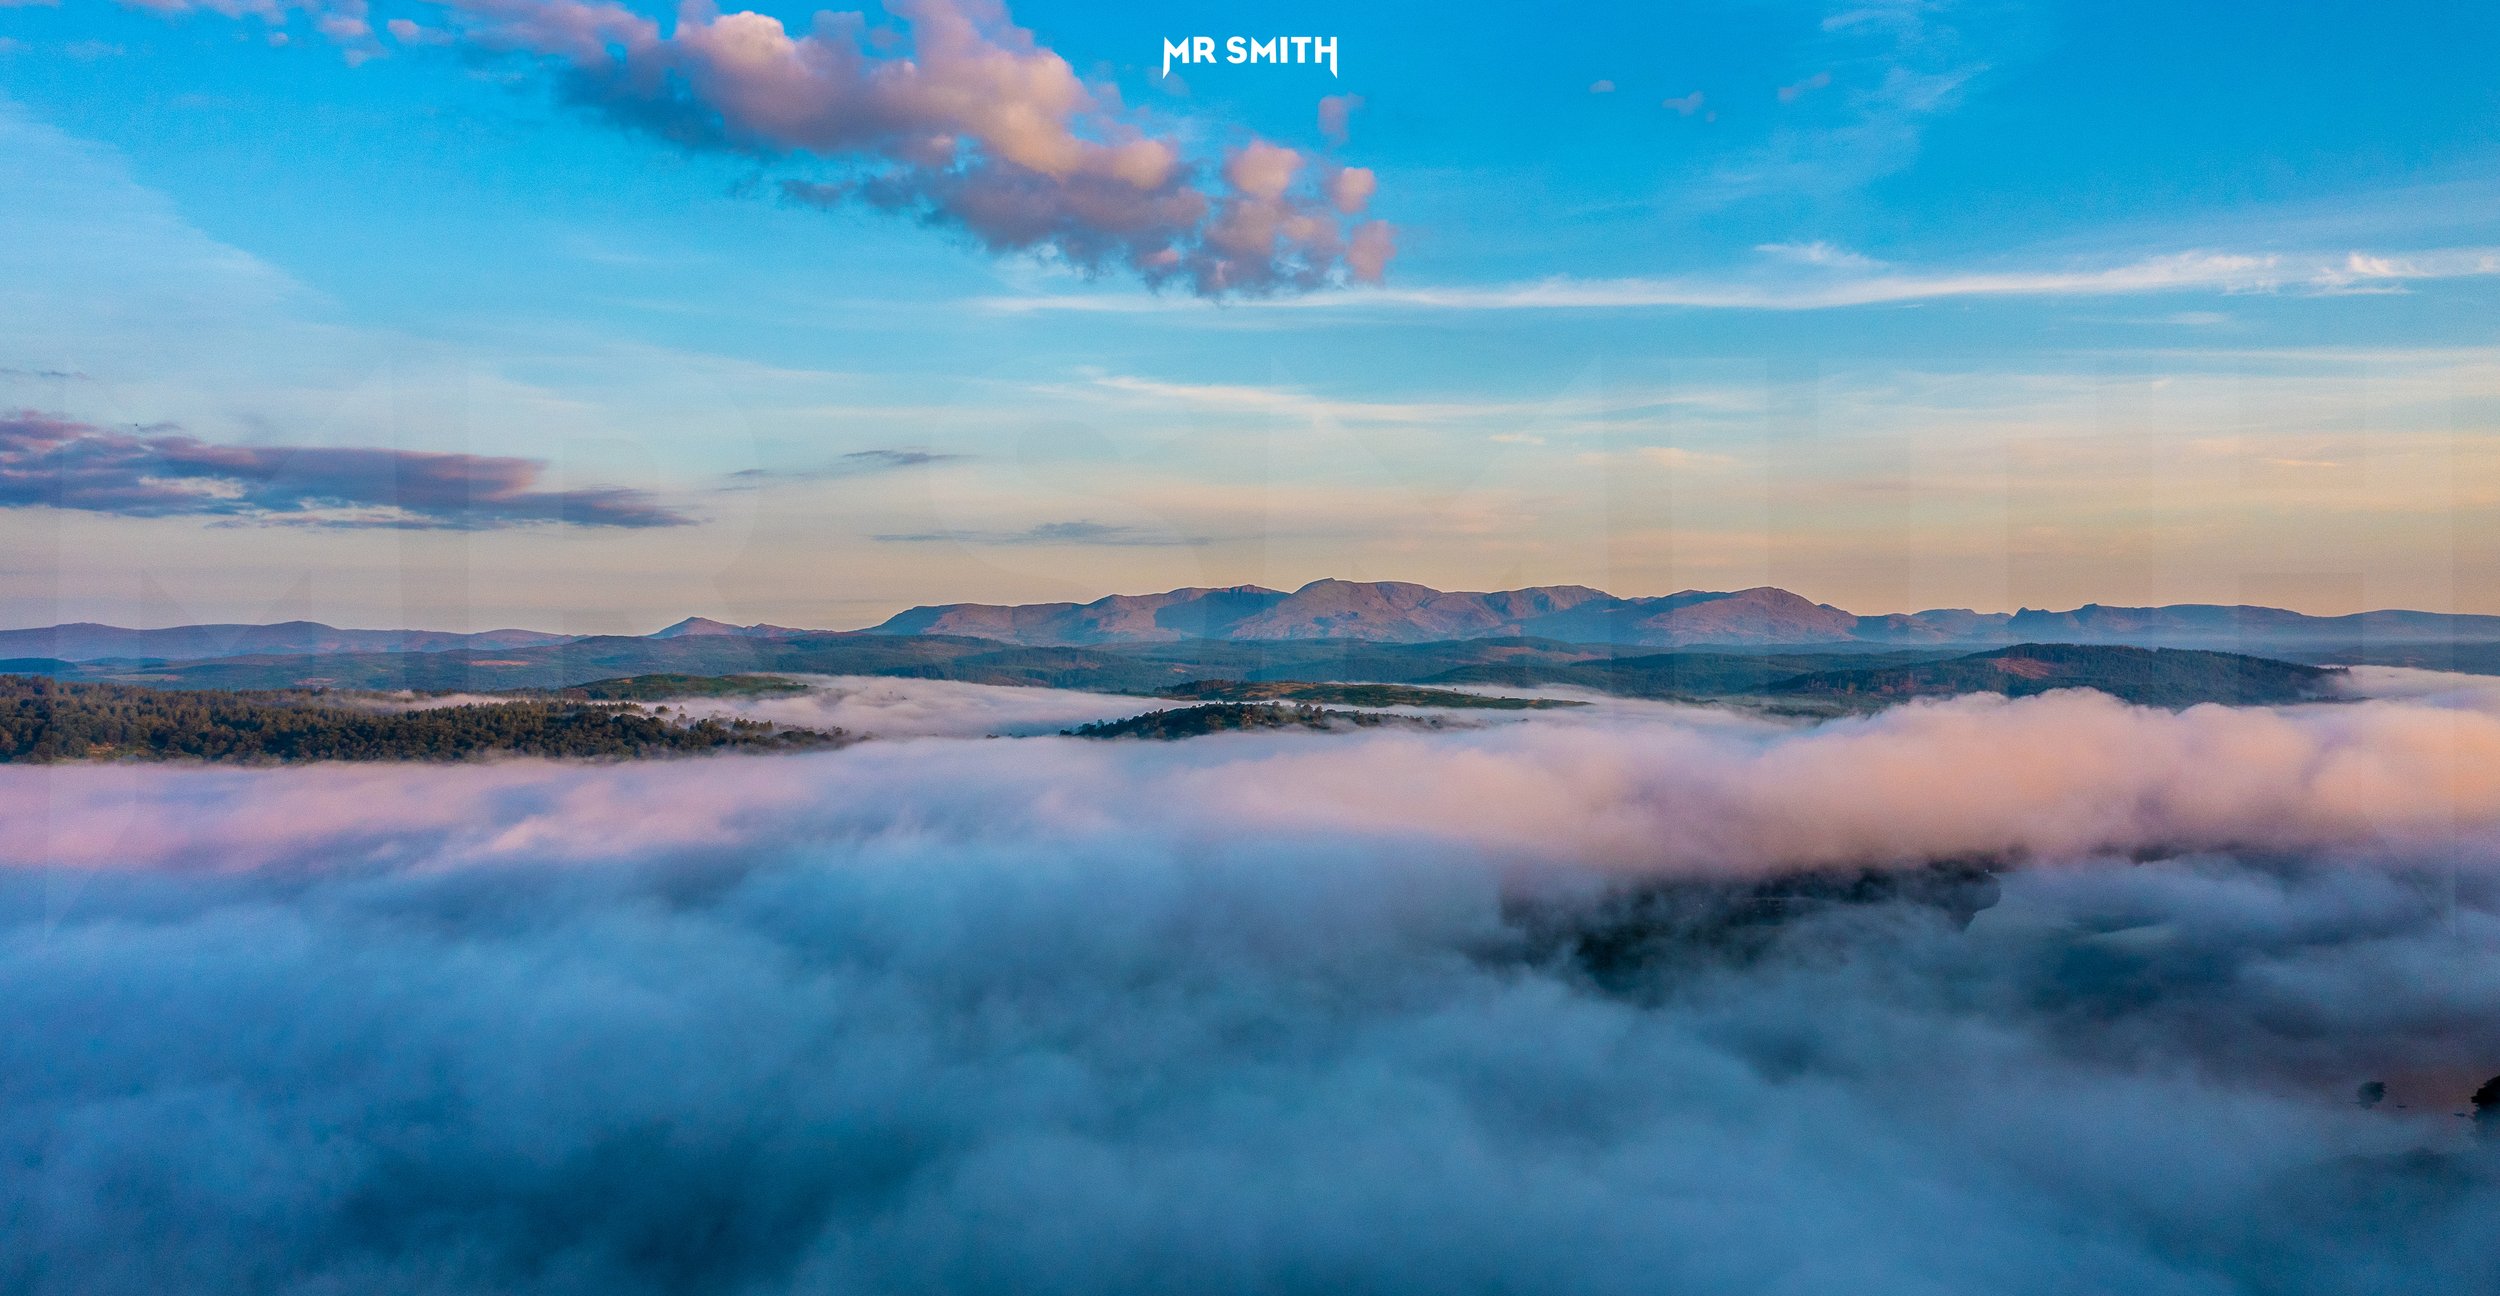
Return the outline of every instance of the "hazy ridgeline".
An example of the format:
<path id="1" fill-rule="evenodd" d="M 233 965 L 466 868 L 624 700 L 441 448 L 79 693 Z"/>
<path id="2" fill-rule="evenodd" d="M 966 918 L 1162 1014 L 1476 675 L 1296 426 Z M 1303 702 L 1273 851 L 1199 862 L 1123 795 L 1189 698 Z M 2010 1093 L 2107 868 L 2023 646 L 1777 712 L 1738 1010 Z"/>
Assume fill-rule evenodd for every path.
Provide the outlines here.
<path id="1" fill-rule="evenodd" d="M 33 1292 L 1517 1291 L 1755 1293 L 2484 1291 L 2500 1271 L 2500 1148 L 2455 1114 L 2500 1063 L 2500 720 L 2488 691 L 2416 682 L 2413 698 L 2277 710 L 2144 711 L 2086 694 L 1922 704 L 1814 727 L 1642 704 L 1556 711 L 1470 730 L 1221 735 L 1179 744 L 930 740 L 670 764 L 188 769 L 106 766 L 0 770 L 0 1007 L 0 1289 Z M 2010 864 L 1998 902 L 1969 923 L 1917 902 L 1804 908 L 1754 942 L 1696 946 L 1600 979 L 1543 935 L 1628 888 L 1736 886 L 1803 872 L 1980 859 Z M 979 731 L 947 713 L 991 706 L 960 686 L 876 704 L 934 734 Z"/>

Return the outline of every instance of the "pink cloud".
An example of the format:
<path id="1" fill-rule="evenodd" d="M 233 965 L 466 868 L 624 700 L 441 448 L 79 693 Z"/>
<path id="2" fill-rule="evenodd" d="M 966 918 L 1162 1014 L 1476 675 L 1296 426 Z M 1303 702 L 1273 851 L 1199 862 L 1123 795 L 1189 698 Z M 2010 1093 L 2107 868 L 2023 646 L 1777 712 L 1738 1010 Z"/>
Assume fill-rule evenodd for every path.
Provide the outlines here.
<path id="1" fill-rule="evenodd" d="M 879 839 L 1008 840 L 1094 849 L 1109 839 L 1399 841 L 1465 852 L 1519 869 L 1591 865 L 1633 875 L 1723 877 L 1972 858 L 2051 865 L 2148 851 L 2441 852 L 2500 834 L 2500 712 L 2400 698 L 2282 709 L 2202 707 L 2171 713 L 2074 691 L 2012 701 L 1989 696 L 1903 706 L 1874 717 L 1797 728 L 1709 710 L 1626 704 L 1469 731 L 1221 738 L 1176 745 L 1065 740 L 872 742 L 834 753 L 602 765 L 523 761 L 467 766 L 337 765 L 252 771 L 106 765 L 0 768 L 0 819 L 31 826 L 0 844 L 0 867 L 332 867 L 367 858 L 429 858 L 446 867 Z M 972 686 L 879 681 L 882 709 L 911 711 L 918 732 L 991 732 L 999 710 L 1074 704 L 1067 694 L 985 701 Z"/>
<path id="2" fill-rule="evenodd" d="M 1386 264 L 1395 254 L 1394 231 L 1387 222 L 1375 220 L 1358 226 L 1351 240 L 1345 258 L 1350 278 L 1359 283 L 1377 284 L 1384 280 Z"/>
<path id="3" fill-rule="evenodd" d="M 793 31 L 780 17 L 686 0 L 670 27 L 609 0 L 442 0 L 443 26 L 395 17 L 385 27 L 400 45 L 462 43 L 480 52 L 541 61 L 564 96 L 621 124 L 692 148 L 729 150 L 838 168 L 834 177 L 783 179 L 778 189 L 790 200 L 823 207 L 858 202 L 964 230 L 990 252 L 1050 256 L 1089 274 L 1124 268 L 1153 285 L 1178 284 L 1205 296 L 1312 290 L 1343 279 L 1379 282 L 1394 244 L 1384 225 L 1350 229 L 1350 190 L 1300 163 L 1294 151 L 1253 139 L 1232 148 L 1216 176 L 1182 148 L 1188 133 L 1126 109 L 1113 86 L 1086 83 L 1064 58 L 1015 25 L 999 0 L 888 0 L 899 27 L 872 27 L 862 14 L 819 12 L 805 31 Z M 365 0 L 122 0 L 129 6 L 169 15 L 200 11 L 278 21 L 299 10 L 358 63 L 379 53 Z M 1319 107 L 1322 132 L 1341 143 L 1356 96 L 1330 96 Z"/>
<path id="4" fill-rule="evenodd" d="M 1212 181 L 1184 152 L 1177 132 L 1157 133 L 1107 86 L 1090 85 L 992 0 L 893 0 L 902 29 L 871 28 L 858 14 L 820 14 L 804 33 L 765 13 L 725 13 L 699 0 L 680 8 L 673 31 L 615 4 L 574 0 L 450 0 L 455 28 L 471 46 L 551 62 L 566 95 L 619 123 L 691 146 L 837 164 L 844 175 L 782 182 L 785 197 L 820 206 L 860 202 L 964 229 L 991 252 L 1050 254 L 1090 273 L 1122 267 L 1157 285 L 1174 281 L 1204 295 L 1312 289 L 1344 276 L 1377 280 L 1386 261 L 1384 240 L 1374 235 L 1362 267 L 1347 261 L 1346 210 L 1292 150 L 1253 139 L 1234 148 Z"/>
<path id="5" fill-rule="evenodd" d="M 1349 121 L 1351 113 L 1363 105 L 1362 97 L 1354 95 L 1334 95 L 1324 97 L 1318 102 L 1317 121 L 1319 132 L 1332 143 L 1342 146 L 1349 139 Z"/>
<path id="6" fill-rule="evenodd" d="M 1361 212 L 1377 189 L 1377 181 L 1373 172 L 1366 168 L 1349 167 L 1336 170 L 1329 183 L 1329 196 L 1332 203 L 1342 214 L 1355 215 Z"/>

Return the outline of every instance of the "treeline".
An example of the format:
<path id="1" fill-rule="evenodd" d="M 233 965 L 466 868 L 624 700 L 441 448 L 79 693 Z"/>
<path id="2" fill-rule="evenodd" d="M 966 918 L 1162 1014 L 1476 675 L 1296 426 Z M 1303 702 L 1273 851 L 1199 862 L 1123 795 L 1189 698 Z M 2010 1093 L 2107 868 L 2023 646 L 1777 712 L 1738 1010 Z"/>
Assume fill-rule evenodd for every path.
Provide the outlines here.
<path id="1" fill-rule="evenodd" d="M 195 760 L 256 763 L 322 760 L 371 761 L 455 761 L 505 755 L 557 757 L 624 758 L 734 750 L 786 751 L 833 746 L 849 740 L 843 732 L 795 728 L 741 719 L 695 719 L 649 714 L 631 706 L 558 700 L 530 700 L 385 712 L 345 705 L 314 691 L 245 693 L 170 691 L 115 684 L 67 683 L 40 677 L 0 676 L 0 761 L 33 762 L 93 759 Z"/>
<path id="2" fill-rule="evenodd" d="M 785 678 L 750 674 L 703 676 L 674 673 L 657 673 L 594 681 L 553 691 L 553 697 L 572 700 L 615 701 L 659 701 L 686 698 L 762 697 L 807 693 L 808 684 Z"/>
<path id="3" fill-rule="evenodd" d="M 2201 704 L 2277 705 L 2330 696 L 2342 670 L 2237 654 L 2187 649 L 2149 649 L 2115 645 L 2027 644 L 1937 662 L 1807 674 L 1773 684 L 1763 691 L 1781 697 L 1886 700 L 1991 692 L 2017 698 L 2067 688 L 2090 688 L 2137 705 L 2180 708 Z"/>
<path id="4" fill-rule="evenodd" d="M 1313 683 L 1279 680 L 1246 681 L 1202 678 L 1161 690 L 1158 696 L 1183 700 L 1238 702 L 1287 701 L 1321 705 L 1379 708 L 1400 707 L 1515 710 L 1578 707 L 1588 704 L 1576 701 L 1506 697 L 1397 684 L 1343 683 Z"/>
<path id="5" fill-rule="evenodd" d="M 1383 724 L 1386 718 L 1376 713 L 1330 710 L 1308 705 L 1268 703 L 1213 703 L 1192 707 L 1155 711 L 1124 719 L 1091 723 L 1062 732 L 1067 736 L 1100 739 L 1135 738 L 1157 740 L 1175 740 L 1221 732 L 1304 729 L 1328 730 L 1346 726 L 1371 727 Z"/>

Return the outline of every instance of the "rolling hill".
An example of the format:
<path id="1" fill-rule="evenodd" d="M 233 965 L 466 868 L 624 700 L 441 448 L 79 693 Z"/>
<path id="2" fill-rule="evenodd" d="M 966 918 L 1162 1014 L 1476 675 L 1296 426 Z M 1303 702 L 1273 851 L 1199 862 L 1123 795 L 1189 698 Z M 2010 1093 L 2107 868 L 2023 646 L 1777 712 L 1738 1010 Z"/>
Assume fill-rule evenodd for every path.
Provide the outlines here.
<path id="1" fill-rule="evenodd" d="M 2255 704 L 2302 700 L 2330 690 L 2338 670 L 2237 654 L 2105 645 L 2023 645 L 1968 654 L 1928 649 L 1645 653 L 1527 638 L 1392 644 L 1332 640 L 1180 643 L 1087 648 L 1028 647 L 959 636 L 887 636 L 854 633 L 779 639 L 715 636 L 591 638 L 531 649 L 237 658 L 202 662 L 49 664 L 52 678 L 186 689 L 406 689 L 427 692 L 633 688 L 637 677 L 670 677 L 666 687 L 693 692 L 687 677 L 739 677 L 766 672 L 886 676 L 1056 687 L 1195 700 L 1331 702 L 1342 705 L 1406 705 L 1447 686 L 1568 687 L 1596 693 L 1666 700 L 1744 699 L 1810 710 L 1848 710 L 1921 697 L 1988 691 L 2018 696 L 2061 688 L 2096 688 L 2131 701 L 2170 707 L 2209 701 Z M 761 681 L 723 682 L 721 690 L 761 687 Z"/>
<path id="2" fill-rule="evenodd" d="M 2235 650 L 2338 649 L 2367 644 L 2500 641 L 2500 617 L 2389 610 L 2323 618 L 2264 606 L 2189 604 L 2137 608 L 2090 604 L 2063 612 L 2029 609 L 1997 614 L 1956 608 L 1864 616 L 1771 586 L 1729 591 L 1689 590 L 1657 597 L 1621 597 L 1583 586 L 1545 586 L 1485 593 L 1445 592 L 1412 583 L 1331 580 L 1286 592 L 1248 585 L 1108 597 L 1087 603 L 933 605 L 913 608 L 866 631 L 886 635 L 958 634 L 1026 645 L 1079 647 L 1214 640 L 1233 642 L 1315 640 L 1415 643 L 1481 638 L 1537 638 L 1576 643 L 1665 647 L 1782 645 L 1991 646 L 2025 642 L 2081 642 Z"/>
<path id="3" fill-rule="evenodd" d="M 2182 649 L 2146 649 L 2114 645 L 2027 644 L 1940 661 L 1810 673 L 1771 683 L 1760 692 L 1774 698 L 1809 698 L 1878 705 L 1915 698 L 1953 696 L 1981 692 L 2017 697 L 2070 688 L 2089 688 L 2141 705 L 2179 707 L 2211 702 L 2245 705 L 2278 704 L 2327 697 L 2342 670 L 2234 654 Z"/>

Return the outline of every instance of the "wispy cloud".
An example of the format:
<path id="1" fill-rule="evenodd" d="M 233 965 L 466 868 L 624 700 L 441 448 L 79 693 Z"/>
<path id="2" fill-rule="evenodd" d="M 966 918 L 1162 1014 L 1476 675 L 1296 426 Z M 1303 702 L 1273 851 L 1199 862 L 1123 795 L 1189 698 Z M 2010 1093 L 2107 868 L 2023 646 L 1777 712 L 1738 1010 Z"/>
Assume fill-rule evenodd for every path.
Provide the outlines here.
<path id="1" fill-rule="evenodd" d="M 1329 396 L 1289 387 L 1176 382 L 1129 375 L 1105 375 L 1079 387 L 1057 386 L 1040 389 L 1056 395 L 1075 395 L 1158 408 L 1192 410 L 1212 415 L 1239 415 L 1308 420 L 1315 423 L 1357 425 L 1452 425 L 1498 419 L 1508 425 L 1524 419 L 1555 421 L 1542 430 L 1559 431 L 1563 425 L 1656 414 L 1664 406 L 1688 406 L 1715 400 L 1719 393 L 1621 389 L 1602 395 L 1566 394 L 1536 398 L 1423 401 L 1372 401 Z"/>
<path id="2" fill-rule="evenodd" d="M 1804 243 L 1770 243 L 1758 245 L 1755 250 L 1765 255 L 1798 264 L 1844 269 L 1872 269 L 1882 264 L 1876 260 L 1823 241 L 1818 240 Z"/>
<path id="3" fill-rule="evenodd" d="M 2178 292 L 2281 293 L 2320 296 L 2403 291 L 2408 283 L 2500 275 L 2500 248 L 2443 249 L 2403 255 L 2247 254 L 2196 250 L 2100 266 L 1925 271 L 1891 268 L 1824 245 L 1766 245 L 1763 250 L 1847 273 L 1803 277 L 1772 275 L 1588 279 L 1564 277 L 1485 287 L 1409 288 L 1245 304 L 1269 309 L 1414 310 L 1613 309 L 1678 308 L 1785 311 L 1834 309 L 1962 298 L 2114 297 Z M 1162 308 L 1155 303 L 1095 295 L 990 298 L 985 305 L 1000 311 L 1136 311 Z"/>
<path id="4" fill-rule="evenodd" d="M 845 453 L 840 463 L 851 466 L 854 471 L 869 471 L 918 466 L 962 458 L 961 455 L 916 449 L 874 449 Z"/>
<path id="5" fill-rule="evenodd" d="M 1832 75 L 1828 70 L 1818 72 L 1797 82 L 1780 87 L 1777 92 L 1777 98 L 1783 104 L 1792 103 L 1811 92 L 1828 87 L 1832 82 Z"/>
<path id="6" fill-rule="evenodd" d="M 1882 0 L 1839 8 L 1820 23 L 1820 36 L 1802 53 L 1812 71 L 1775 89 L 1783 122 L 1764 146 L 1720 169 L 1712 184 L 1693 191 L 1696 203 L 1713 206 L 1771 195 L 1824 194 L 1845 191 L 1906 167 L 1916 159 L 1929 122 L 1959 107 L 1964 86 L 1989 66 L 1978 47 L 2003 45 L 1996 30 L 2008 21 L 2002 12 L 1982 15 L 1936 0 Z"/>
<path id="7" fill-rule="evenodd" d="M 1727 467 L 1738 462 L 1735 457 L 1721 453 L 1702 451 L 1676 446 L 1653 446 L 1641 448 L 1635 452 L 1640 459 L 1654 465 L 1670 469 L 1701 469 Z"/>
<path id="8" fill-rule="evenodd" d="M 905 544 L 952 543 L 985 546 L 1061 546 L 1172 547 L 1198 546 L 1213 543 L 1210 537 L 1183 536 L 1170 532 L 1085 520 L 1040 523 L 1020 530 L 958 530 L 929 532 L 881 534 L 871 537 L 880 543 Z"/>
<path id="9" fill-rule="evenodd" d="M 639 491 L 615 488 L 537 490 L 547 465 L 531 459 L 357 447 L 263 447 L 214 444 L 161 428 L 117 430 L 28 411 L 0 415 L 0 508 L 49 507 L 136 517 L 201 516 L 253 523 L 423 530 L 476 530 L 540 524 L 636 528 L 683 525 L 693 521 Z"/>
<path id="10" fill-rule="evenodd" d="M 741 485 L 759 485 L 767 482 L 824 480 L 870 475 L 944 463 L 965 459 L 966 455 L 913 448 L 881 448 L 846 453 L 830 464 L 801 468 L 752 468 L 729 473 L 730 480 Z"/>

